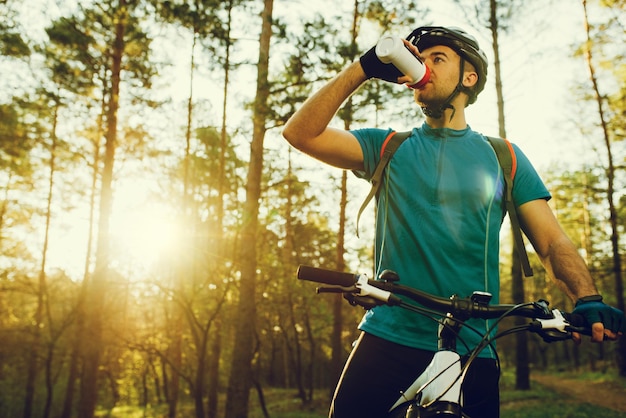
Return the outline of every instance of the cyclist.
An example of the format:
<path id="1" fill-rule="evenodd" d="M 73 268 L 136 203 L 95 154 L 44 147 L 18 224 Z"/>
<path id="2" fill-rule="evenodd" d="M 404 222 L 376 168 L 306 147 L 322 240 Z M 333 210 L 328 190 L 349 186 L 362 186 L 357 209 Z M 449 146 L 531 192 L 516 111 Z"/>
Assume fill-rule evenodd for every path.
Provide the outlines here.
<path id="1" fill-rule="evenodd" d="M 407 45 L 431 70 L 430 82 L 413 91 L 415 101 L 422 109 L 426 119 L 399 148 L 389 166 L 377 203 L 375 267 L 377 274 L 386 269 L 396 270 L 403 284 L 442 296 L 453 294 L 468 295 L 477 290 L 493 293 L 496 304 L 499 291 L 499 236 L 503 182 L 495 153 L 483 135 L 472 130 L 466 122 L 465 107 L 474 102 L 486 83 L 488 61 L 474 37 L 459 28 L 421 27 L 409 34 Z M 330 418 L 381 417 L 429 362 L 437 348 L 435 321 L 398 309 L 382 306 L 368 310 L 359 326 L 362 332 L 347 362 L 335 392 L 330 411 Z M 354 171 L 357 176 L 369 180 L 378 161 L 382 144 L 390 129 L 339 130 L 328 126 L 341 104 L 366 81 L 375 78 L 397 83 L 410 82 L 391 64 L 382 64 L 372 48 L 309 98 L 286 124 L 283 135 L 294 147 L 328 164 Z M 584 262 L 561 228 L 547 203 L 550 195 L 534 168 L 516 145 L 517 166 L 513 194 L 522 227 L 550 275 L 593 325 L 592 341 L 614 340 L 621 335 L 624 313 L 603 303 Z M 492 353 L 487 350 L 468 372 L 464 387 L 464 412 L 470 416 L 499 417 L 498 370 Z M 461 340 L 476 344 L 478 338 L 466 326 Z M 485 330 L 487 324 L 476 321 L 472 326 Z"/>

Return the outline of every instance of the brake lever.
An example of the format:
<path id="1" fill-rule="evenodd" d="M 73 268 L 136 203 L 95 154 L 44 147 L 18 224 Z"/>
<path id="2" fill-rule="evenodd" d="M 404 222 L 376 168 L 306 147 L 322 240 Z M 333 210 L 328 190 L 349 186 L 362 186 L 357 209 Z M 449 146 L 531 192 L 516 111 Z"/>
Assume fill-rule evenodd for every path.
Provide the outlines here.
<path id="1" fill-rule="evenodd" d="M 353 306 L 360 306 L 367 310 L 385 303 L 370 296 L 359 296 L 361 289 L 355 285 L 346 287 L 345 286 L 331 285 L 319 286 L 316 290 L 318 294 L 323 293 L 342 293 L 344 298 Z"/>
<path id="2" fill-rule="evenodd" d="M 331 285 L 321 286 L 317 288 L 317 293 L 343 293 L 344 298 L 352 305 L 358 305 L 363 307 L 368 310 L 374 307 L 387 304 L 391 306 L 403 304 L 401 299 L 390 291 L 381 289 L 369 283 L 366 275 L 359 275 L 358 280 L 354 285 L 347 286 Z"/>
<path id="3" fill-rule="evenodd" d="M 589 336 L 593 335 L 592 334 L 591 329 L 587 327 L 574 326 L 570 325 L 565 328 L 569 332 L 573 332 Z"/>
<path id="4" fill-rule="evenodd" d="M 572 338 L 572 333 L 575 332 L 588 335 L 590 334 L 590 328 L 574 325 L 570 322 L 570 316 L 565 317 L 558 309 L 552 310 L 553 318 L 549 319 L 536 319 L 529 324 L 529 330 L 540 335 L 545 342 L 549 343 L 551 342 L 567 340 Z"/>
<path id="5" fill-rule="evenodd" d="M 354 293 L 359 294 L 359 289 L 354 285 L 348 286 L 348 287 L 336 285 L 327 285 L 321 286 L 316 288 L 316 294 L 327 293 Z"/>

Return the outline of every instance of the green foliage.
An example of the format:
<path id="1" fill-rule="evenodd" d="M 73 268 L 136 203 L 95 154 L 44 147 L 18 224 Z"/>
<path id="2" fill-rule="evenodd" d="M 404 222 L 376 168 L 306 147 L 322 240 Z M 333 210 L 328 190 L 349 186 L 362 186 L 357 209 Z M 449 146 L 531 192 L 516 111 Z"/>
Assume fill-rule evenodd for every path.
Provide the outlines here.
<path id="1" fill-rule="evenodd" d="M 14 173 L 21 176 L 27 176 L 31 169 L 31 165 L 28 159 L 29 153 L 35 145 L 33 138 L 29 133 L 29 128 L 24 116 L 28 109 L 29 103 L 15 98 L 11 103 L 5 104 L 0 104 L 0 156 L 0 168 L 7 173 Z"/>
<path id="2" fill-rule="evenodd" d="M 5 2 L 4 4 L 0 3 L 0 56 L 3 56 L 17 58 L 28 58 L 31 54 L 31 49 L 26 38 L 22 34 L 23 29 L 17 24 L 16 19 L 17 14 L 14 9 L 11 8 L 11 5 Z"/>
<path id="3" fill-rule="evenodd" d="M 117 133 L 113 200 L 124 202 L 124 185 L 147 197 L 137 205 L 152 210 L 165 207 L 164 217 L 150 224 L 156 244 L 162 244 L 154 262 L 132 258 L 126 236 L 113 228 L 111 273 L 106 282 L 98 416 L 165 416 L 174 381 L 180 384 L 178 412 L 190 417 L 196 412 L 191 399 L 198 393 L 205 402 L 211 389 L 224 394 L 232 355 L 236 312 L 239 300 L 242 206 L 245 195 L 246 151 L 252 135 L 253 72 L 258 46 L 258 1 L 128 1 L 135 10 L 127 17 Z M 5 92 L 0 107 L 0 249 L 0 418 L 22 416 L 29 345 L 43 255 L 45 197 L 48 192 L 51 151 L 55 153 L 51 226 L 54 230 L 46 263 L 52 263 L 56 252 L 70 256 L 78 272 L 62 271 L 57 264 L 46 269 L 46 320 L 42 327 L 34 404 L 36 416 L 41 415 L 47 395 L 53 395 L 52 416 L 60 416 L 75 346 L 76 332 L 84 315 L 79 303 L 83 281 L 91 280 L 93 253 L 89 261 L 88 226 L 97 224 L 100 187 L 105 116 L 111 94 L 110 61 L 114 38 L 111 30 L 119 17 L 112 2 L 99 1 L 78 9 L 61 9 L 56 20 L 33 20 L 27 28 L 13 23 L 9 14 L 0 17 L 0 50 L 6 75 L 28 66 L 29 74 Z M 354 29 L 351 4 L 336 2 L 321 14 L 306 14 L 300 6 L 274 20 L 270 78 L 271 99 L 261 185 L 257 249 L 255 337 L 254 376 L 266 393 L 272 417 L 326 417 L 334 295 L 315 295 L 314 285 L 295 279 L 298 264 L 336 266 L 340 172 L 309 166 L 279 138 L 278 129 L 314 90 L 372 46 L 381 32 L 408 33 L 415 25 L 430 22 L 426 7 L 420 2 L 361 1 Z M 604 167 L 589 160 L 589 167 L 567 170 L 558 167 L 547 178 L 558 215 L 570 236 L 585 250 L 603 289 L 610 290 L 610 250 L 607 245 Z M 419 123 L 421 115 L 406 87 L 371 80 L 338 114 L 334 124 L 402 127 Z M 611 13 L 611 19 L 599 23 L 594 41 L 601 45 L 602 73 L 607 86 L 608 124 L 621 171 L 624 124 L 623 50 L 613 46 L 602 30 L 621 40 Z M 571 344 L 546 347 L 532 340 L 532 363 L 568 367 L 579 357 L 592 358 L 598 374 L 610 368 L 613 353 L 586 346 L 577 354 Z M 529 413 L 536 407 L 555 417 L 588 410 L 538 388 L 528 393 L 504 393 L 503 400 Z M 343 345 L 347 353 L 363 310 L 345 305 Z M 528 285 L 528 295 L 547 296 L 556 304 L 556 292 L 537 266 L 538 275 Z M 349 242 L 345 259 L 367 265 L 371 256 L 370 242 Z M 623 172 L 616 185 L 620 226 L 624 223 Z M 595 132 L 595 122 L 577 111 L 576 118 L 588 134 Z M 182 82 L 184 99 L 170 97 L 169 83 Z M 189 59 L 193 41 L 200 46 L 194 53 L 194 84 L 190 83 Z M 360 191 L 349 182 L 348 214 Z M 512 350 L 502 341 L 504 363 L 511 362 Z M 189 155 L 185 157 L 186 127 L 189 131 Z M 180 226 L 173 235 L 166 232 L 169 224 Z M 31 37 L 37 24 L 43 38 Z M 136 208 L 119 207 L 115 216 Z M 189 177 L 183 200 L 185 168 Z M 15 57 L 30 57 L 18 66 Z M 262 416 L 256 405 L 250 416 Z M 33 12 L 44 3 L 34 1 Z M 268 390 L 269 385 L 290 390 Z M 574 137 L 572 146 L 583 146 Z"/>
<path id="4" fill-rule="evenodd" d="M 30 50 L 29 46 L 25 43 L 20 34 L 16 33 L 7 32 L 5 28 L 0 27 L 0 55 L 10 56 L 15 57 L 26 57 L 30 55 Z"/>
<path id="5" fill-rule="evenodd" d="M 53 74 L 53 77 L 58 84 L 70 90 L 80 92 L 90 88 L 93 82 L 93 77 L 97 74 L 96 59 L 93 55 L 92 46 L 95 40 L 88 32 L 81 30 L 80 23 L 74 16 L 70 18 L 62 18 L 51 25 L 46 31 L 50 41 L 44 48 L 48 66 Z"/>

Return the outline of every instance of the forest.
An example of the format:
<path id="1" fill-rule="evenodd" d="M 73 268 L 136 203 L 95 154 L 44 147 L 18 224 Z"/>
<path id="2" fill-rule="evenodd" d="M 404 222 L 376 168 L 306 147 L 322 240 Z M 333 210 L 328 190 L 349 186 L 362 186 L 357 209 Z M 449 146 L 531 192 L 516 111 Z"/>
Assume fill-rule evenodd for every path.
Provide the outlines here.
<path id="1" fill-rule="evenodd" d="M 281 388 L 303 408 L 329 396 L 352 345 L 363 310 L 349 305 L 339 295 L 316 295 L 315 285 L 295 279 L 299 264 L 370 274 L 373 268 L 374 204 L 367 207 L 356 235 L 356 213 L 370 186 L 349 172 L 322 165 L 292 149 L 280 134 L 286 121 L 313 92 L 375 44 L 384 32 L 407 36 L 415 26 L 457 25 L 476 35 L 490 62 L 486 89 L 467 111 L 472 129 L 508 138 L 524 149 L 552 193 L 551 207 L 586 261 L 606 302 L 624 311 L 626 81 L 626 2 L 622 0 L 355 0 L 349 1 L 253 0 L 1 0 L 0 5 L 0 243 L 0 418 L 53 418 L 123 416 L 119 408 L 132 407 L 146 417 L 247 418 L 258 403 L 265 418 L 273 415 L 262 403 L 267 390 Z M 530 334 L 527 338 L 504 338 L 497 344 L 502 368 L 515 374 L 516 388 L 526 390 L 534 370 L 592 371 L 619 379 L 626 379 L 626 338 L 607 344 L 546 343 Z M 424 117 L 405 87 L 371 80 L 346 102 L 333 121 L 335 128 L 388 127 L 403 130 L 423 124 Z M 501 264 L 502 302 L 513 303 L 543 299 L 570 311 L 574 304 L 556 288 L 527 242 L 535 276 L 522 278 L 506 220 L 502 229 Z"/>

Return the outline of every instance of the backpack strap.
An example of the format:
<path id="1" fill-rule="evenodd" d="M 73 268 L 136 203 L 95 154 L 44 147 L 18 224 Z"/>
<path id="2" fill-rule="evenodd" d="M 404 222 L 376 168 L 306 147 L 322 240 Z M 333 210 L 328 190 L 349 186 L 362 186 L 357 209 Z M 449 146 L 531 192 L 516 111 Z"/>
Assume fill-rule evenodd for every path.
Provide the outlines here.
<path id="1" fill-rule="evenodd" d="M 513 235 L 517 248 L 522 268 L 525 276 L 530 277 L 534 275 L 529 261 L 524 242 L 515 205 L 512 198 L 513 188 L 513 180 L 516 174 L 517 164 L 516 156 L 512 144 L 507 140 L 502 138 L 492 137 L 487 137 L 496 154 L 504 175 L 505 185 L 505 200 L 504 208 L 509 214 Z"/>
<path id="2" fill-rule="evenodd" d="M 373 197 L 378 195 L 380 186 L 382 182 L 382 175 L 391 158 L 402 142 L 410 136 L 411 131 L 398 133 L 395 131 L 391 131 L 386 138 L 381 148 L 380 155 L 380 160 L 375 169 L 370 181 L 372 186 L 369 193 L 363 202 L 358 212 L 356 224 L 356 235 L 359 236 L 359 220 L 363 212 Z"/>

